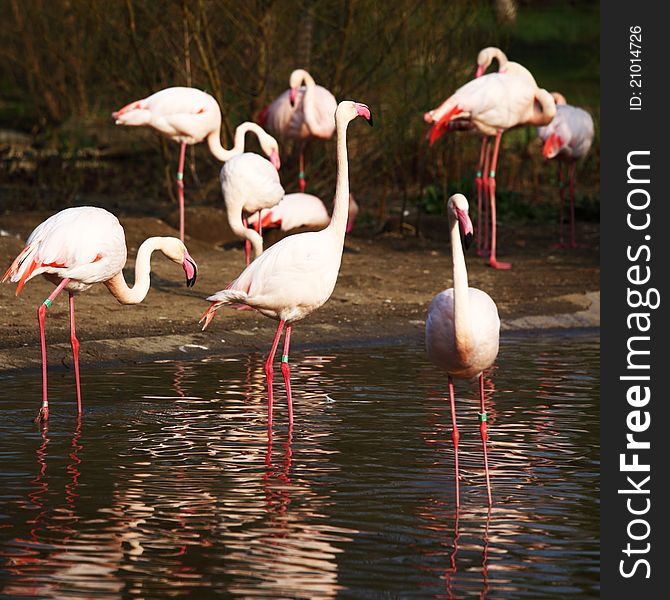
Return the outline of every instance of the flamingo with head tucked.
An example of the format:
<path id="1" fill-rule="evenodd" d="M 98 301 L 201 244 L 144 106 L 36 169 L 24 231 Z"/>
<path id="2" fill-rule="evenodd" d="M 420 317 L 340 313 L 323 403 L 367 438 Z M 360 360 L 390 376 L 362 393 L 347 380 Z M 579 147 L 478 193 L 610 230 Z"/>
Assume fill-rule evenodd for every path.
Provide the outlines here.
<path id="1" fill-rule="evenodd" d="M 236 133 L 235 145 L 231 150 L 227 150 L 221 145 L 220 134 L 222 117 L 220 108 L 214 97 L 198 89 L 187 87 L 171 87 L 159 91 L 143 99 L 134 101 L 111 114 L 117 125 L 138 126 L 149 126 L 181 145 L 177 179 L 180 214 L 180 240 L 184 241 L 184 193 L 183 174 L 186 145 L 193 145 L 206 140 L 211 153 L 219 160 L 223 162 L 244 151 L 244 134 L 241 138 L 242 146 L 239 145 L 239 139 Z M 271 160 L 275 160 L 273 153 L 277 149 L 269 147 L 266 151 Z"/>
<path id="2" fill-rule="evenodd" d="M 485 171 L 489 172 L 484 178 L 484 187 L 488 190 L 491 209 L 491 243 L 489 265 L 497 269 L 510 269 L 512 264 L 498 261 L 496 255 L 496 208 L 495 204 L 496 172 L 501 136 L 508 129 L 522 124 L 543 125 L 548 124 L 556 113 L 555 101 L 546 90 L 539 88 L 530 72 L 518 63 L 507 62 L 503 72 L 487 74 L 473 80 L 459 88 L 437 108 L 424 114 L 424 121 L 434 124 L 429 134 L 431 144 L 449 130 L 449 126 L 452 121 L 466 122 L 484 136 L 496 136 L 490 166 L 485 163 Z"/>
<path id="3" fill-rule="evenodd" d="M 144 241 L 138 250 L 135 267 L 135 285 L 129 288 L 122 273 L 127 254 L 124 231 L 116 216 L 101 208 L 86 206 L 65 209 L 53 215 L 35 228 L 27 240 L 26 245 L 3 276 L 2 282 L 9 280 L 17 283 L 17 296 L 27 281 L 40 274 L 57 286 L 53 293 L 38 308 L 38 320 L 41 340 L 42 360 L 43 402 L 35 422 L 48 420 L 49 411 L 48 405 L 45 324 L 46 311 L 64 288 L 69 292 L 70 308 L 71 345 L 73 354 L 77 394 L 78 411 L 81 415 L 81 398 L 78 355 L 80 345 L 76 336 L 74 305 L 75 294 L 86 290 L 96 283 L 104 283 L 115 298 L 122 304 L 139 304 L 146 296 L 150 287 L 150 260 L 153 252 L 159 250 L 172 261 L 182 266 L 186 274 L 187 287 L 194 285 L 197 274 L 197 266 L 182 242 L 174 237 L 152 237 Z"/>
<path id="4" fill-rule="evenodd" d="M 260 124 L 267 127 L 270 131 L 279 136 L 300 141 L 300 170 L 299 174 L 300 192 L 304 192 L 306 184 L 304 165 L 304 143 L 309 138 L 330 139 L 335 131 L 335 121 L 333 116 L 337 107 L 337 101 L 331 92 L 325 88 L 316 84 L 311 75 L 305 69 L 296 69 L 290 75 L 289 84 L 290 88 L 277 97 L 260 115 Z"/>
<path id="5" fill-rule="evenodd" d="M 553 96 L 557 105 L 556 115 L 548 125 L 538 129 L 538 134 L 544 143 L 543 148 L 543 155 L 545 159 L 558 158 L 558 181 L 560 201 L 559 215 L 559 247 L 565 247 L 563 232 L 563 211 L 565 184 L 563 177 L 563 164 L 567 164 L 570 201 L 571 237 L 569 244 L 571 248 L 577 247 L 575 232 L 574 193 L 576 166 L 577 161 L 587 155 L 591 147 L 594 136 L 594 124 L 591 115 L 583 109 L 567 104 L 565 99 L 562 95 L 555 92 Z"/>
<path id="6" fill-rule="evenodd" d="M 285 325 L 286 331 L 281 367 L 287 391 L 289 423 L 293 423 L 293 410 L 290 384 L 289 347 L 293 324 L 302 319 L 321 306 L 328 300 L 336 284 L 342 257 L 347 219 L 349 194 L 349 185 L 346 134 L 348 123 L 359 115 L 373 123 L 369 108 L 363 104 L 346 100 L 338 105 L 335 116 L 337 132 L 337 182 L 332 219 L 327 227 L 319 231 L 301 233 L 286 237 L 269 248 L 258 257 L 233 281 L 224 289 L 206 299 L 212 303 L 201 319 L 204 329 L 214 317 L 216 311 L 223 306 L 238 308 L 250 307 L 279 322 L 271 350 L 265 365 L 265 370 L 268 386 L 268 433 L 272 426 L 273 394 L 273 360 Z"/>
<path id="7" fill-rule="evenodd" d="M 468 202 L 463 194 L 455 194 L 448 201 L 447 208 L 453 267 L 453 287 L 441 292 L 434 297 L 428 309 L 425 332 L 428 358 L 437 366 L 447 372 L 453 430 L 452 435 L 455 455 L 456 505 L 460 505 L 459 494 L 458 449 L 459 435 L 456 419 L 453 378 L 468 378 L 479 377 L 480 407 L 480 432 L 483 448 L 488 501 L 491 506 L 491 495 L 486 444 L 487 440 L 487 418 L 484 402 L 483 371 L 492 365 L 498 355 L 500 322 L 496 304 L 486 292 L 468 286 L 468 278 L 462 244 L 467 248 L 473 235 L 473 228 L 468 212 Z"/>

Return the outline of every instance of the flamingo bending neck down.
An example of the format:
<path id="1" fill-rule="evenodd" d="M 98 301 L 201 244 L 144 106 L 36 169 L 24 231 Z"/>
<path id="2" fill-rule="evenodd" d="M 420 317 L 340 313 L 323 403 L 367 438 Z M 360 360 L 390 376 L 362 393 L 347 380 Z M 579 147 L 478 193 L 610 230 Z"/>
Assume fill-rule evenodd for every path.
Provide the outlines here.
<path id="1" fill-rule="evenodd" d="M 479 53 L 477 59 L 477 69 L 475 77 L 478 78 L 483 75 L 494 60 L 498 61 L 498 73 L 505 73 L 508 62 L 509 62 L 507 57 L 501 49 L 492 46 L 482 49 Z"/>
<path id="2" fill-rule="evenodd" d="M 300 192 L 304 192 L 306 185 L 304 166 L 304 146 L 307 139 L 311 137 L 323 139 L 330 139 L 335 131 L 335 121 L 333 117 L 338 104 L 332 93 L 325 88 L 316 84 L 312 76 L 305 69 L 296 69 L 291 74 L 289 80 L 289 89 L 285 91 L 279 96 L 262 112 L 261 125 L 267 125 L 269 130 L 279 136 L 300 141 L 300 155 L 299 178 Z"/>
<path id="3" fill-rule="evenodd" d="M 459 88 L 437 108 L 424 114 L 424 121 L 434 123 L 429 136 L 431 145 L 448 130 L 452 121 L 465 122 L 485 137 L 495 136 L 494 148 L 489 162 L 489 147 L 483 144 L 480 153 L 480 170 L 484 166 L 482 180 L 485 191 L 488 191 L 491 214 L 491 239 L 489 265 L 497 269 L 510 269 L 512 264 L 498 261 L 496 255 L 496 236 L 497 230 L 495 196 L 497 163 L 502 134 L 509 129 L 521 125 L 547 125 L 556 113 L 555 101 L 547 91 L 538 87 L 531 73 L 520 64 L 507 61 L 504 72 L 491 73 L 474 79 Z M 488 237 L 488 226 L 485 231 Z"/>
<path id="4" fill-rule="evenodd" d="M 136 126 L 148 126 L 181 145 L 177 179 L 180 214 L 180 241 L 184 241 L 184 192 L 183 175 L 186 145 L 193 145 L 206 140 L 211 153 L 214 157 L 223 162 L 244 151 L 244 133 L 235 136 L 235 145 L 230 151 L 223 148 L 220 137 L 222 120 L 220 107 L 214 97 L 198 89 L 187 87 L 171 87 L 159 91 L 143 99 L 134 101 L 111 114 L 117 125 Z M 264 149 L 274 162 L 271 154 L 274 148 Z M 250 130 L 249 124 L 243 124 Z"/>
<path id="5" fill-rule="evenodd" d="M 426 348 L 429 359 L 439 368 L 447 372 L 453 430 L 452 434 L 455 456 L 456 506 L 460 505 L 459 494 L 458 451 L 459 435 L 456 419 L 453 378 L 467 378 L 479 377 L 480 407 L 480 431 L 483 447 L 485 472 L 489 506 L 491 505 L 491 495 L 486 444 L 487 438 L 487 419 L 484 402 L 483 371 L 492 365 L 498 353 L 500 322 L 495 303 L 485 291 L 468 287 L 468 278 L 462 245 L 468 246 L 472 238 L 473 228 L 468 212 L 468 202 L 463 194 L 455 194 L 449 200 L 447 206 L 453 267 L 453 287 L 441 292 L 434 297 L 429 307 L 426 322 Z"/>
<path id="6" fill-rule="evenodd" d="M 369 108 L 363 104 L 346 100 L 338 105 L 335 116 L 337 131 L 337 179 L 333 213 L 330 224 L 321 231 L 301 233 L 283 238 L 259 256 L 225 289 L 207 298 L 212 303 L 200 320 L 206 328 L 219 308 L 226 306 L 237 308 L 249 307 L 258 310 L 261 314 L 279 321 L 272 347 L 265 365 L 265 370 L 268 386 L 268 434 L 271 435 L 273 402 L 273 360 L 285 325 L 286 332 L 281 362 L 281 368 L 287 391 L 289 423 L 294 422 L 290 381 L 289 354 L 290 338 L 293 324 L 323 305 L 330 297 L 337 281 L 343 250 L 348 211 L 349 186 L 346 133 L 348 123 L 359 115 L 373 123 Z"/>
<path id="7" fill-rule="evenodd" d="M 577 247 L 575 228 L 575 178 L 577 161 L 588 154 L 594 137 L 594 126 L 592 117 L 588 112 L 580 108 L 567 104 L 565 97 L 558 93 L 552 93 L 557 105 L 557 111 L 555 116 L 549 124 L 538 129 L 538 134 L 543 142 L 543 155 L 546 160 L 556 158 L 558 163 L 559 211 L 559 242 L 556 246 L 560 248 L 566 247 L 563 234 L 563 208 L 566 183 L 563 176 L 563 166 L 567 164 L 570 205 L 570 241 L 569 245 L 572 249 Z"/>
<path id="8" fill-rule="evenodd" d="M 127 256 L 124 231 L 117 218 L 106 210 L 95 207 L 86 206 L 66 209 L 55 214 L 42 223 L 31 233 L 24 248 L 3 276 L 2 282 L 9 280 L 17 283 L 17 296 L 26 282 L 40 274 L 57 286 L 53 293 L 39 306 L 38 313 L 42 358 L 43 402 L 35 422 L 47 421 L 49 413 L 48 405 L 45 324 L 46 311 L 64 288 L 69 292 L 71 339 L 77 392 L 78 411 L 81 415 L 81 397 L 78 360 L 79 346 L 75 331 L 74 294 L 87 290 L 94 283 L 104 283 L 115 298 L 122 304 L 138 304 L 145 298 L 150 287 L 150 259 L 153 252 L 159 250 L 171 260 L 182 266 L 186 274 L 188 287 L 194 285 L 197 274 L 197 266 L 180 240 L 172 237 L 154 237 L 146 239 L 138 250 L 135 267 L 135 284 L 131 289 L 125 281 L 122 271 Z"/>

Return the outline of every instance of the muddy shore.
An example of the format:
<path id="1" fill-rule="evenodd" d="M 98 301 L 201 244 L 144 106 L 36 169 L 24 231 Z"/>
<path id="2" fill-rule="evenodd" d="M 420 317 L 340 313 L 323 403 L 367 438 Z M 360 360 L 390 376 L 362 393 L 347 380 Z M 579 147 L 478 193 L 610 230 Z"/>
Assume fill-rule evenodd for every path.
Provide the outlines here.
<path id="1" fill-rule="evenodd" d="M 230 236 L 223 211 L 212 207 L 194 207 L 187 212 L 187 247 L 200 266 L 196 287 L 187 290 L 181 269 L 160 256 L 153 257 L 152 288 L 143 304 L 132 306 L 119 305 L 103 286 L 96 286 L 77 297 L 77 331 L 81 344 L 80 359 L 83 364 L 118 362 L 133 363 L 163 358 L 189 359 L 212 355 L 267 352 L 277 324 L 254 311 L 221 310 L 205 333 L 201 331 L 197 321 L 209 304 L 203 298 L 222 288 L 240 272 L 244 264 L 244 248 Z M 433 295 L 451 284 L 450 250 L 445 236 L 438 235 L 443 223 L 435 222 L 437 234 L 427 238 L 404 237 L 396 233 L 373 234 L 356 232 L 348 237 L 337 286 L 328 304 L 294 327 L 294 350 L 339 345 L 364 340 L 368 343 L 422 339 L 426 309 Z M 599 225 L 589 222 L 577 228 L 582 247 L 572 250 L 550 248 L 556 240 L 556 226 L 502 224 L 499 230 L 499 258 L 513 263 L 511 271 L 494 271 L 471 249 L 467 257 L 470 285 L 486 290 L 497 302 L 504 330 L 599 327 Z M 0 371 L 40 367 L 40 356 L 36 309 L 54 287 L 40 276 L 29 282 L 19 297 L 14 296 L 15 285 L 0 285 Z M 22 248 L 26 235 L 51 213 L 23 212 L 0 216 L 0 268 L 3 272 Z M 59 297 L 47 314 L 48 365 L 71 367 L 67 296 Z M 125 279 L 132 283 L 135 253 L 142 240 L 153 235 L 176 235 L 174 228 L 164 221 L 148 217 L 120 218 L 125 229 L 129 253 Z M 268 243 L 279 239 L 276 233 L 269 234 Z"/>

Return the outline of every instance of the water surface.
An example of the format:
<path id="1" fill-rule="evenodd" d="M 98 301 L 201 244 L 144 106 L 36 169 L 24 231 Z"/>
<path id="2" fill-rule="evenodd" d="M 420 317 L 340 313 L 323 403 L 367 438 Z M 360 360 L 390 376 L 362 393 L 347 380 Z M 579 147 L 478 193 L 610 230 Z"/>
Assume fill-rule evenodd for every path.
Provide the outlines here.
<path id="1" fill-rule="evenodd" d="M 456 382 L 457 410 L 460 431 L 461 509 L 455 512 L 451 423 L 445 376 L 427 363 L 423 347 L 367 347 L 294 353 L 292 379 L 296 423 L 288 432 L 283 381 L 277 367 L 275 422 L 272 445 L 267 440 L 263 355 L 254 355 L 187 363 L 166 362 L 107 370 L 83 367 L 84 416 L 78 422 L 72 373 L 50 370 L 50 422 L 43 430 L 32 423 L 42 394 L 39 372 L 3 376 L 0 381 L 0 588 L 4 597 L 76 598 L 237 597 L 295 598 L 482 597 L 498 598 L 597 597 L 599 588 L 599 406 L 599 344 L 595 334 L 541 335 L 535 337 L 509 336 L 503 339 L 498 364 L 486 378 L 493 508 L 488 512 L 477 416 L 477 382 Z"/>

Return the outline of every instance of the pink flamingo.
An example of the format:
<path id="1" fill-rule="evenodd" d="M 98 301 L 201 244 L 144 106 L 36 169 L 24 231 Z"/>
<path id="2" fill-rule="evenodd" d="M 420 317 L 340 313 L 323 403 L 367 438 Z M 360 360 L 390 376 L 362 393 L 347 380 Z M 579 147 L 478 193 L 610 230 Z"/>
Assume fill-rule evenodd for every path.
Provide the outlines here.
<path id="1" fill-rule="evenodd" d="M 16 291 L 17 296 L 26 282 L 40 274 L 57 286 L 53 293 L 38 308 L 38 320 L 41 338 L 43 402 L 35 422 L 47 421 L 49 413 L 48 405 L 45 324 L 46 311 L 64 288 L 69 292 L 70 308 L 70 338 L 74 361 L 78 410 L 81 415 L 81 398 L 78 355 L 80 346 L 75 331 L 74 295 L 87 289 L 96 283 L 104 283 L 115 298 L 122 304 L 138 304 L 144 299 L 150 287 L 150 260 L 152 252 L 159 250 L 172 261 L 182 266 L 186 274 L 188 287 L 194 285 L 197 274 L 197 266 L 182 242 L 174 237 L 154 237 L 146 239 L 138 250 L 135 267 L 135 285 L 129 289 L 122 272 L 127 254 L 124 231 L 117 218 L 102 208 L 86 206 L 65 209 L 53 215 L 36 227 L 27 240 L 26 245 L 3 276 L 2 282 L 9 280 L 18 283 Z"/>
<path id="2" fill-rule="evenodd" d="M 177 179 L 180 214 L 180 240 L 184 242 L 184 193 L 183 174 L 186 144 L 193 145 L 206 140 L 212 154 L 219 160 L 223 162 L 244 151 L 244 134 L 239 138 L 236 132 L 234 149 L 228 150 L 222 147 L 220 138 L 221 122 L 222 118 L 220 108 L 216 100 L 210 95 L 198 89 L 187 87 L 171 87 L 159 91 L 141 100 L 133 101 L 111 115 L 117 125 L 138 126 L 149 126 L 181 145 Z M 278 154 L 275 160 L 272 154 L 276 149 L 276 143 L 274 148 L 270 148 L 266 151 L 273 161 L 278 161 Z"/>
<path id="3" fill-rule="evenodd" d="M 283 233 L 300 227 L 321 228 L 327 226 L 330 222 L 330 216 L 324 202 L 314 195 L 301 193 L 286 194 L 278 204 L 271 208 L 252 215 L 248 220 L 250 226 L 256 224 L 260 216 L 262 228 L 279 228 Z M 353 197 L 350 193 L 346 233 L 351 233 L 359 208 Z"/>
<path id="4" fill-rule="evenodd" d="M 360 115 L 372 124 L 371 112 L 365 104 L 344 100 L 338 106 L 335 115 L 337 131 L 337 182 L 332 219 L 325 229 L 314 232 L 305 232 L 283 238 L 258 257 L 233 281 L 224 289 L 206 299 L 212 303 L 200 320 L 205 329 L 221 306 L 230 306 L 237 308 L 254 308 L 264 315 L 279 321 L 273 344 L 265 365 L 265 370 L 268 386 L 268 433 L 272 427 L 273 391 L 273 361 L 283 329 L 286 324 L 286 332 L 281 360 L 281 368 L 287 391 L 289 423 L 293 423 L 293 411 L 290 384 L 289 351 L 290 339 L 293 323 L 302 319 L 325 303 L 331 295 L 336 283 L 340 267 L 344 243 L 349 194 L 349 185 L 346 134 L 348 123 Z"/>
<path id="5" fill-rule="evenodd" d="M 546 90 L 539 88 L 530 72 L 518 63 L 506 62 L 504 72 L 487 74 L 472 80 L 460 88 L 437 108 L 428 112 L 424 116 L 425 122 L 434 123 L 430 133 L 431 144 L 449 130 L 449 126 L 452 121 L 468 123 L 483 136 L 496 136 L 490 166 L 485 168 L 489 175 L 483 178 L 484 188 L 488 190 L 491 209 L 491 243 L 489 265 L 497 269 L 510 269 L 512 264 L 498 261 L 496 257 L 496 225 L 495 194 L 496 182 L 495 177 L 501 137 L 506 130 L 522 124 L 547 125 L 556 113 L 555 101 Z M 480 162 L 488 162 L 480 152 Z"/>
<path id="6" fill-rule="evenodd" d="M 469 379 L 478 376 L 481 412 L 479 416 L 489 507 L 492 503 L 490 485 L 486 444 L 487 438 L 487 418 L 484 402 L 484 388 L 483 371 L 492 365 L 498 353 L 500 322 L 496 304 L 486 292 L 468 286 L 468 278 L 461 239 L 467 249 L 473 234 L 473 228 L 468 212 L 468 202 L 463 194 L 455 194 L 448 200 L 447 209 L 449 222 L 453 269 L 453 287 L 441 292 L 434 297 L 429 307 L 426 322 L 426 348 L 429 359 L 438 367 L 447 371 L 453 429 L 452 436 L 455 451 L 456 505 L 460 505 L 459 494 L 458 451 L 459 435 L 456 419 L 453 383 L 453 377 Z"/>
<path id="7" fill-rule="evenodd" d="M 259 117 L 261 125 L 265 126 L 276 135 L 300 141 L 300 169 L 299 174 L 300 192 L 304 192 L 306 185 L 304 166 L 304 149 L 305 141 L 311 137 L 326 139 L 330 139 L 335 131 L 335 122 L 333 116 L 337 107 L 337 101 L 331 92 L 325 88 L 317 84 L 308 72 L 302 69 L 297 69 L 291 73 L 289 83 L 290 89 L 285 91 L 279 96 L 263 111 Z"/>
<path id="8" fill-rule="evenodd" d="M 563 178 L 563 164 L 567 163 L 570 200 L 571 234 L 570 248 L 577 247 L 575 232 L 574 203 L 574 190 L 576 167 L 577 161 L 588 153 L 592 144 L 594 135 L 594 126 L 592 117 L 588 112 L 580 108 L 567 104 L 565 98 L 560 94 L 554 92 L 553 96 L 557 105 L 556 115 L 548 125 L 538 129 L 539 136 L 544 143 L 543 150 L 544 159 L 558 158 L 558 181 L 560 201 L 559 234 L 559 242 L 558 247 L 565 247 L 563 232 L 563 210 L 565 185 Z"/>

